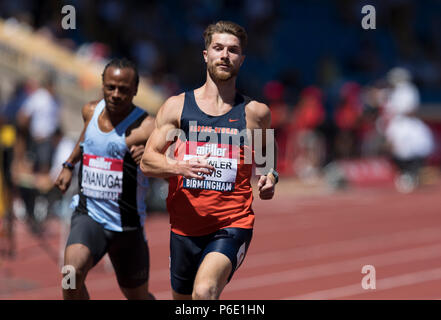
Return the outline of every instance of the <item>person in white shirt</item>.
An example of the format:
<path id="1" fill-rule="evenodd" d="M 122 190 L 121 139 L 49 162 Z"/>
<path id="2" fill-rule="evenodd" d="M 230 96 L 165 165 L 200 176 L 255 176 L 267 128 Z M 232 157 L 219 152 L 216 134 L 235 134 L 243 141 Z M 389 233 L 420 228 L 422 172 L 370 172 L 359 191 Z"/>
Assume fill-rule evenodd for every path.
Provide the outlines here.
<path id="1" fill-rule="evenodd" d="M 60 124 L 60 105 L 55 97 L 54 90 L 54 75 L 48 75 L 43 80 L 40 87 L 31 94 L 24 102 L 18 113 L 18 123 L 25 137 L 27 150 L 32 155 L 32 159 L 34 163 L 34 171 L 38 173 L 48 173 L 51 165 L 51 157 L 53 153 L 53 149 L 51 140 L 52 136 Z"/>
<path id="2" fill-rule="evenodd" d="M 421 120 L 414 115 L 419 107 L 420 101 L 419 93 L 416 87 L 411 81 L 411 75 L 406 69 L 400 68 L 394 68 L 389 72 L 387 77 L 392 87 L 384 106 L 386 125 L 384 134 L 388 145 L 390 149 L 391 156 L 399 171 L 398 175 L 395 182 L 398 191 L 406 193 L 414 190 L 419 185 L 419 172 L 426 160 L 434 150 L 434 142 L 432 133 L 429 127 Z"/>
<path id="3" fill-rule="evenodd" d="M 385 106 L 385 113 L 389 116 L 393 116 L 407 114 L 414 112 L 418 109 L 420 102 L 420 95 L 418 89 L 411 81 L 412 80 L 410 72 L 403 68 L 398 67 L 390 70 L 387 75 L 387 79 L 391 86 Z"/>
<path id="4" fill-rule="evenodd" d="M 424 159 L 432 153 L 434 146 L 432 133 L 427 125 L 418 118 L 406 115 L 398 115 L 391 120 L 386 129 L 386 138 L 392 149 L 392 153 L 397 160 L 403 162 L 408 162 L 417 159 Z"/>
<path id="5" fill-rule="evenodd" d="M 18 194 L 23 200 L 26 210 L 26 218 L 32 232 L 39 235 L 44 231 L 41 224 L 43 208 L 41 194 L 47 193 L 45 181 L 50 172 L 52 159 L 55 149 L 53 138 L 55 132 L 60 123 L 60 105 L 55 96 L 54 86 L 55 78 L 53 73 L 47 73 L 39 78 L 39 85 L 23 102 L 16 115 L 17 125 L 17 140 L 14 147 L 14 158 L 11 170 L 14 182 L 17 187 Z"/>

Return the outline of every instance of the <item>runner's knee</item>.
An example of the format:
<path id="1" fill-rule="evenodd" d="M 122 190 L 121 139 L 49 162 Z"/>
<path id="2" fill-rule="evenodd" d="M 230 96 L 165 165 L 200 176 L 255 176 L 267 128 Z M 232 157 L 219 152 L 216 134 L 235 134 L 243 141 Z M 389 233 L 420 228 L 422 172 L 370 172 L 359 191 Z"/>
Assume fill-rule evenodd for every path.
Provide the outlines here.
<path id="1" fill-rule="evenodd" d="M 69 265 L 73 267 L 75 271 L 75 274 L 77 281 L 82 281 L 85 277 L 90 269 L 93 265 L 93 259 L 89 249 L 83 245 L 78 244 L 74 244 L 67 247 L 65 251 L 65 255 L 64 264 L 65 266 Z"/>
<path id="2" fill-rule="evenodd" d="M 193 290 L 192 297 L 195 300 L 213 300 L 218 299 L 220 294 L 219 289 L 215 282 L 207 281 L 203 281 L 205 282 L 195 283 Z"/>

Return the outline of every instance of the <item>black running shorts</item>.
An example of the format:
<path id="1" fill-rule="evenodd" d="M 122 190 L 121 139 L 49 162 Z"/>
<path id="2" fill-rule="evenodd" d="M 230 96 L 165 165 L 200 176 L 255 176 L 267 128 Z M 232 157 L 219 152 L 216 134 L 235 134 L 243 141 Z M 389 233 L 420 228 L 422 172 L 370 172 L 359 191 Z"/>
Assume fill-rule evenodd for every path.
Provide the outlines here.
<path id="1" fill-rule="evenodd" d="M 94 267 L 102 258 L 106 252 L 108 253 L 116 274 L 119 285 L 124 288 L 135 288 L 145 283 L 149 277 L 149 252 L 147 243 L 142 229 L 138 229 L 131 231 L 117 232 L 108 230 L 89 216 L 75 211 L 71 220 L 71 228 L 66 247 L 70 245 L 79 243 L 84 245 L 90 249 L 94 262 Z"/>
<path id="2" fill-rule="evenodd" d="M 245 256 L 252 238 L 253 229 L 231 228 L 225 228 L 211 234 L 202 236 L 183 236 L 171 232 L 170 245 L 170 266 L 171 284 L 174 291 L 180 294 L 192 294 L 194 282 L 198 268 L 206 255 L 211 252 L 219 252 L 227 256 L 232 264 L 232 270 L 229 276 L 228 281 L 229 281 L 242 262 Z"/>

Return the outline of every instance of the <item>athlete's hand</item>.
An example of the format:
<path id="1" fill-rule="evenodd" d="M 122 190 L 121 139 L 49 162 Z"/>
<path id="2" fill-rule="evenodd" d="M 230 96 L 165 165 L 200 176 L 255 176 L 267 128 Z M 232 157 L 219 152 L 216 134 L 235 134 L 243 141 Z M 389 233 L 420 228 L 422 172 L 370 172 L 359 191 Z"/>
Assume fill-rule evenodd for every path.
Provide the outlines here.
<path id="1" fill-rule="evenodd" d="M 275 189 L 275 178 L 274 178 L 270 175 L 262 175 L 259 180 L 257 185 L 259 191 L 259 195 L 262 200 L 269 200 L 273 198 Z"/>
<path id="2" fill-rule="evenodd" d="M 138 165 L 139 165 L 143 155 L 145 147 L 145 145 L 132 145 L 130 149 L 130 152 L 133 159 L 136 163 Z"/>
<path id="3" fill-rule="evenodd" d="M 72 179 L 73 171 L 66 168 L 63 168 L 56 180 L 54 184 L 63 194 L 66 192 L 70 185 Z"/>
<path id="4" fill-rule="evenodd" d="M 202 174 L 210 174 L 215 168 L 209 164 L 207 160 L 211 154 L 209 153 L 202 157 L 195 157 L 189 160 L 180 162 L 180 174 L 186 178 L 194 178 L 200 180 L 206 179 Z"/>

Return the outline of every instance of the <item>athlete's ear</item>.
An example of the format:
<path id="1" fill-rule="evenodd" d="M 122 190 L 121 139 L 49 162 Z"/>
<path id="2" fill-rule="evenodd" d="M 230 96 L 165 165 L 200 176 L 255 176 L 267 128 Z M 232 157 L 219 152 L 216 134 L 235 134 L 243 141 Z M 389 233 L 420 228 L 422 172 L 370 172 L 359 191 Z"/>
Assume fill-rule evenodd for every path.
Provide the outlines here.
<path id="1" fill-rule="evenodd" d="M 203 56 L 206 63 L 207 63 L 207 50 L 203 50 Z"/>

